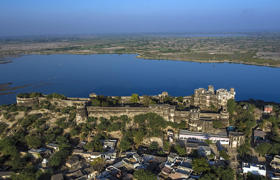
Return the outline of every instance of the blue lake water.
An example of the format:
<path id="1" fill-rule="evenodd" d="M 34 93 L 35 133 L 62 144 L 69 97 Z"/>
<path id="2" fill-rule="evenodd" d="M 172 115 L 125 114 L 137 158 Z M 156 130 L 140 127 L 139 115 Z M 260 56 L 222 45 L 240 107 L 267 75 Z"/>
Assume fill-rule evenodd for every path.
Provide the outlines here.
<path id="1" fill-rule="evenodd" d="M 0 64 L 0 84 L 11 83 L 11 87 L 14 87 L 27 85 L 27 87 L 9 91 L 0 91 L 0 93 L 9 92 L 14 92 L 15 94 L 3 95 L 0 96 L 0 104 L 4 104 L 15 103 L 16 93 L 23 92 L 61 93 L 67 96 L 76 97 L 88 97 L 88 94 L 93 92 L 104 95 L 130 95 L 133 93 L 152 95 L 158 94 L 163 91 L 167 91 L 174 96 L 183 96 L 193 94 L 193 90 L 200 87 L 206 88 L 210 83 L 216 88 L 235 88 L 237 93 L 236 100 L 258 99 L 270 101 L 280 102 L 280 85 L 279 81 L 280 75 L 280 68 L 275 68 L 237 64 L 221 63 L 203 63 L 160 60 L 147 60 L 139 59 L 134 55 L 29 55 L 13 59 L 13 63 L 5 64 Z"/>

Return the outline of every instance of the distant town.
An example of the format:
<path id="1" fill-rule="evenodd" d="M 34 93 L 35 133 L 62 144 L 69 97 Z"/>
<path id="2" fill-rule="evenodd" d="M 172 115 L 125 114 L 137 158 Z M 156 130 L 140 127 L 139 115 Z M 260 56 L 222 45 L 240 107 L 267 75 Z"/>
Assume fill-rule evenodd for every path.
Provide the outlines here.
<path id="1" fill-rule="evenodd" d="M 109 180 L 122 179 L 126 180 L 183 179 L 201 179 L 206 180 L 210 179 L 231 180 L 238 179 L 242 180 L 257 179 L 280 179 L 280 104 L 268 102 L 251 100 L 245 101 L 235 101 L 236 92 L 235 88 L 215 90 L 210 84 L 207 89 L 203 88 L 195 89 L 193 95 L 176 97 L 172 96 L 167 92 L 152 96 L 133 94 L 129 96 L 105 96 L 91 93 L 88 98 L 72 98 L 59 94 L 23 93 L 17 95 L 16 104 L 0 106 L 0 179 L 20 179 L 83 180 Z"/>

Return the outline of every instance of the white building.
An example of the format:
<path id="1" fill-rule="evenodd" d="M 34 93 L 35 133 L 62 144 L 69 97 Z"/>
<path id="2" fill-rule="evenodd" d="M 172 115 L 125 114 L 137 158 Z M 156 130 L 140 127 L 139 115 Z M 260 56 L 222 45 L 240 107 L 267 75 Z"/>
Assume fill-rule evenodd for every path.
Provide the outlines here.
<path id="1" fill-rule="evenodd" d="M 200 132 L 196 132 L 185 130 L 180 130 L 179 133 L 179 139 L 182 140 L 186 140 L 195 142 L 199 142 L 207 140 L 210 140 L 215 143 L 218 142 L 223 145 L 229 145 L 229 139 L 227 135 L 225 134 L 208 134 Z"/>
<path id="2" fill-rule="evenodd" d="M 216 91 L 217 97 L 219 104 L 223 105 L 221 106 L 226 106 L 228 101 L 228 100 L 233 99 L 235 99 L 235 94 L 236 94 L 234 89 L 232 88 L 231 87 L 230 91 L 229 91 L 225 89 L 219 89 Z"/>
<path id="3" fill-rule="evenodd" d="M 246 163 L 243 162 L 242 165 L 242 169 L 243 173 L 249 173 L 249 172 L 255 175 L 267 176 L 266 175 L 266 169 L 265 165 L 256 164 Z"/>

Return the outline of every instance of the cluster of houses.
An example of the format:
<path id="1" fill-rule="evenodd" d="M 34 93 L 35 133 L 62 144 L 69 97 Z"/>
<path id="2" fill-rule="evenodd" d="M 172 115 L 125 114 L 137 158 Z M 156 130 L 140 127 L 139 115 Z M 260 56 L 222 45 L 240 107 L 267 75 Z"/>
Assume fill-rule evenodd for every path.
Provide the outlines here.
<path id="1" fill-rule="evenodd" d="M 180 157 L 175 153 L 170 153 L 168 157 L 166 162 L 165 162 L 163 167 L 161 170 L 161 171 L 158 176 L 162 179 L 187 179 L 191 177 L 193 171 L 192 166 L 192 159 L 184 157 Z"/>
<path id="2" fill-rule="evenodd" d="M 178 143 L 184 146 L 187 154 L 183 156 L 171 152 L 168 156 L 159 156 L 149 153 L 149 151 L 138 152 L 134 151 L 124 152 L 121 153 L 116 151 L 117 140 L 113 139 L 102 140 L 103 148 L 104 152 L 92 152 L 84 150 L 85 142 L 81 142 L 74 148 L 71 156 L 66 161 L 60 173 L 56 174 L 51 177 L 51 180 L 57 180 L 72 179 L 79 180 L 94 179 L 98 180 L 113 179 L 133 179 L 133 172 L 142 169 L 147 169 L 158 173 L 157 175 L 158 179 L 197 179 L 200 177 L 195 174 L 192 168 L 192 159 L 190 155 L 196 150 L 198 156 L 206 158 L 210 165 L 229 163 L 221 157 L 217 158 L 219 155 L 213 149 L 213 145 L 216 146 L 218 151 L 231 148 L 233 134 L 237 134 L 242 137 L 242 133 L 231 132 L 216 134 L 210 134 L 199 132 L 193 132 L 186 130 L 180 130 L 178 135 L 175 135 L 170 129 L 167 133 L 167 139 L 174 144 Z M 240 166 L 240 172 L 244 174 L 251 173 L 257 175 L 269 177 L 272 179 L 280 179 L 280 156 L 273 156 L 269 162 L 269 166 L 261 164 L 242 162 Z M 59 151 L 59 145 L 52 143 L 51 144 L 47 144 L 45 148 L 31 149 L 27 152 L 32 155 L 35 159 L 42 159 L 39 167 L 42 171 L 48 169 L 48 160 L 54 152 Z M 254 135 L 253 139 L 255 144 L 261 143 L 266 141 L 267 134 L 259 129 L 255 129 L 253 133 Z M 91 164 L 97 160 L 102 160 L 104 163 L 100 170 L 103 169 L 101 172 L 96 169 Z M 10 178 L 11 173 L 6 172 L 0 172 L 0 179 Z"/>

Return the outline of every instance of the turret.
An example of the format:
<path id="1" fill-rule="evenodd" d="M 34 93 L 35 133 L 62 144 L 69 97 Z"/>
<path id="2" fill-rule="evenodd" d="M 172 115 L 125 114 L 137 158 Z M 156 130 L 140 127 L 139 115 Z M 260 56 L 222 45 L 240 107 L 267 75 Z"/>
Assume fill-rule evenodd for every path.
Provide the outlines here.
<path id="1" fill-rule="evenodd" d="M 213 95 L 214 93 L 214 87 L 211 85 L 209 85 L 208 88 L 208 92 L 212 93 Z"/>

